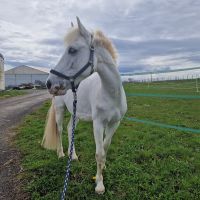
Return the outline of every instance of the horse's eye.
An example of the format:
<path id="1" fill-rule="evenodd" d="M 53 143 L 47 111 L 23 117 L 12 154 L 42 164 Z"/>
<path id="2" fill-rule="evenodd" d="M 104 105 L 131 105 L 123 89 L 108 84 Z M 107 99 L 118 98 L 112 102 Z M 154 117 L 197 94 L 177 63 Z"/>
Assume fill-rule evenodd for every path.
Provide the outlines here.
<path id="1" fill-rule="evenodd" d="M 73 55 L 74 54 L 77 52 L 77 49 L 76 49 L 72 47 L 71 46 L 68 50 L 68 53 Z"/>

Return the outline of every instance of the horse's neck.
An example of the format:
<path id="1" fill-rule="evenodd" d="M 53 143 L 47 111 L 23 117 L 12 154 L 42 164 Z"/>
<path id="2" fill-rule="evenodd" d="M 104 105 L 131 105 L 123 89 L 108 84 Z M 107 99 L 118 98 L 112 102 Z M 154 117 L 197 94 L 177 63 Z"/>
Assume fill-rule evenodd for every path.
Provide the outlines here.
<path id="1" fill-rule="evenodd" d="M 115 99 L 115 102 L 118 98 L 120 101 L 120 98 L 119 98 L 122 94 L 123 87 L 122 86 L 120 75 L 115 64 L 112 62 L 107 62 L 107 59 L 106 61 L 101 58 L 98 63 L 97 69 L 97 73 L 99 74 L 101 81 L 101 89 L 103 93 L 104 93 L 111 98 Z"/>

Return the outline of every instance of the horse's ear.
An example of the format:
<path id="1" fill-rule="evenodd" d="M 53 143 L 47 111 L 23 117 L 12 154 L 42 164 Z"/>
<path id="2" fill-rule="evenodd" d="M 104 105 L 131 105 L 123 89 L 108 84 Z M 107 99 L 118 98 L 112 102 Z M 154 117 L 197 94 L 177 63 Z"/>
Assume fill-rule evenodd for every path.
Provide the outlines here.
<path id="1" fill-rule="evenodd" d="M 72 21 L 71 23 L 71 27 L 74 27 L 74 25 Z"/>
<path id="2" fill-rule="evenodd" d="M 85 28 L 78 17 L 77 18 L 77 22 L 80 33 L 83 37 L 89 41 L 90 41 L 91 35 L 89 31 Z"/>

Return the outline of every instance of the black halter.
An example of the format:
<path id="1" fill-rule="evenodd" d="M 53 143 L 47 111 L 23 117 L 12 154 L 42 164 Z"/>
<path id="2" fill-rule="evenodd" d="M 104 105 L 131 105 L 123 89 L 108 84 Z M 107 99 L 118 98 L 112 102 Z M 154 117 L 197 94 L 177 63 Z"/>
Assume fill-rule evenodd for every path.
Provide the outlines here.
<path id="1" fill-rule="evenodd" d="M 50 74 L 51 73 L 59 77 L 70 81 L 73 93 L 74 91 L 75 93 L 79 85 L 76 86 L 74 82 L 75 82 L 75 79 L 83 73 L 87 68 L 91 66 L 91 73 L 90 73 L 91 75 L 94 71 L 94 46 L 92 45 L 90 45 L 90 54 L 88 62 L 75 74 L 72 76 L 67 76 L 62 73 L 59 72 L 53 69 L 50 70 Z"/>

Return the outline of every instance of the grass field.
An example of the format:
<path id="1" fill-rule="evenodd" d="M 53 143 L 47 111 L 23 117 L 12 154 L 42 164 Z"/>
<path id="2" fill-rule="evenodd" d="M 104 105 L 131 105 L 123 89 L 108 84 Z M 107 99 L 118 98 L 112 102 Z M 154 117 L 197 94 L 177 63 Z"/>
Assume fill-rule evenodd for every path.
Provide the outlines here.
<path id="1" fill-rule="evenodd" d="M 121 124 L 114 137 L 108 153 L 106 168 L 104 172 L 104 182 L 106 189 L 104 196 L 99 196 L 94 193 L 94 189 L 95 185 L 92 179 L 96 172 L 95 149 L 91 123 L 81 122 L 78 125 L 75 136 L 76 151 L 79 156 L 79 162 L 72 162 L 72 173 L 68 195 L 68 199 L 85 199 L 89 200 L 102 199 L 131 199 L 139 199 L 143 200 L 148 199 L 183 199 L 187 200 L 192 199 L 200 199 L 200 134 L 179 131 L 175 129 L 167 129 L 136 122 L 129 121 L 124 119 Z M 19 178 L 25 179 L 25 184 L 24 188 L 30 195 L 30 199 L 58 199 L 63 183 L 67 158 L 62 159 L 58 159 L 55 152 L 45 150 L 41 148 L 40 143 L 42 138 L 45 119 L 50 102 L 46 102 L 39 110 L 26 117 L 23 124 L 18 129 L 18 135 L 16 139 L 16 144 L 20 149 L 23 156 L 22 163 L 24 171 Z M 149 120 L 162 123 L 196 129 L 200 129 L 200 99 L 183 99 L 151 97 L 134 97 L 128 96 L 128 111 L 126 116 Z M 177 94 L 182 95 L 200 95 L 189 89 L 188 90 L 172 89 L 162 89 L 166 86 L 166 82 L 162 82 L 155 85 L 150 85 L 148 88 L 146 84 L 126 84 L 125 87 L 127 93 Z M 67 149 L 66 122 L 63 138 L 65 153 Z M 183 81 L 175 84 L 185 85 L 189 82 Z M 66 121 L 70 116 L 66 114 Z"/>
<path id="2" fill-rule="evenodd" d="M 22 95 L 27 93 L 25 91 L 15 90 L 6 90 L 4 91 L 0 91 L 0 99 L 9 98 L 10 97 Z"/>

